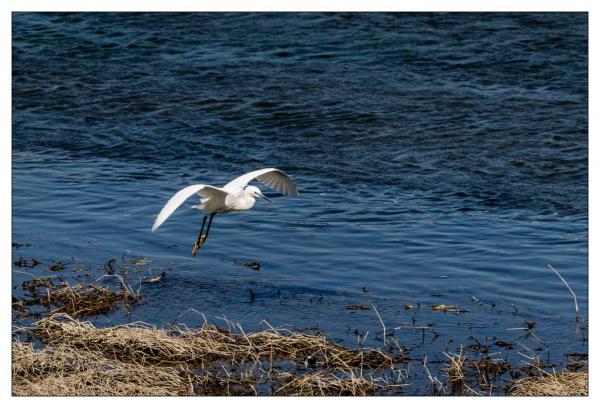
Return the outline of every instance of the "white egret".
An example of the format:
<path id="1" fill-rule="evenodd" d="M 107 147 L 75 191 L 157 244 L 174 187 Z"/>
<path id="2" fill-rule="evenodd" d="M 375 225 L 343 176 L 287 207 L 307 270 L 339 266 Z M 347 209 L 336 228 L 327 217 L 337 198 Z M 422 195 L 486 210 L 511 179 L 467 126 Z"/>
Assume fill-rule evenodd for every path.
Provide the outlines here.
<path id="1" fill-rule="evenodd" d="M 257 187 L 247 185 L 255 178 L 282 194 L 297 197 L 298 193 L 296 186 L 286 174 L 275 168 L 266 168 L 247 173 L 233 180 L 221 188 L 209 185 L 199 184 L 189 186 L 177 192 L 164 206 L 156 219 L 152 228 L 153 232 L 163 224 L 184 201 L 196 194 L 202 197 L 199 205 L 191 206 L 204 212 L 204 216 L 199 236 L 194 245 L 192 255 L 196 256 L 197 251 L 201 248 L 207 238 L 213 218 L 215 214 L 234 211 L 245 211 L 254 207 L 257 196 L 271 202 Z M 208 216 L 209 220 L 206 232 L 204 234 L 204 227 Z"/>

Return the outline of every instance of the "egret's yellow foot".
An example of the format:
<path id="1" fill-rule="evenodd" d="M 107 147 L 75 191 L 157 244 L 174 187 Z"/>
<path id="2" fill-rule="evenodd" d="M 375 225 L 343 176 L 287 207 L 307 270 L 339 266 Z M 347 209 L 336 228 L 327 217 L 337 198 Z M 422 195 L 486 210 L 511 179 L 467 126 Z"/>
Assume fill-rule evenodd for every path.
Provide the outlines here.
<path id="1" fill-rule="evenodd" d="M 192 253 L 193 256 L 196 256 L 197 253 L 204 243 L 206 239 L 206 234 L 204 234 L 195 242 L 194 247 Z"/>

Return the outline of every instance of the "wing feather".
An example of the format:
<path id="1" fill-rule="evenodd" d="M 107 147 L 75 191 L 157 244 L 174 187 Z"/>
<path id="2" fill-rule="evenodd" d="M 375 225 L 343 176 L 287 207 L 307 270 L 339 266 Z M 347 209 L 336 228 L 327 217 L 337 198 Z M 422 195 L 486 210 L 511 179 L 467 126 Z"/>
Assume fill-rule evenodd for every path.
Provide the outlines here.
<path id="1" fill-rule="evenodd" d="M 243 188 L 255 178 L 262 182 L 269 187 L 284 195 L 288 195 L 296 197 L 299 195 L 296 187 L 291 178 L 281 171 L 275 168 L 267 168 L 247 173 L 233 180 L 223 187 L 224 190 L 228 190 L 234 188 Z"/>
<path id="2" fill-rule="evenodd" d="M 276 190 L 282 192 L 280 193 L 285 194 L 287 193 L 287 189 L 283 186 L 281 185 L 284 183 L 280 183 L 278 178 L 271 173 L 266 174 L 258 177 L 258 180 L 261 181 L 269 187 Z"/>
<path id="3" fill-rule="evenodd" d="M 173 213 L 178 207 L 190 197 L 195 194 L 197 194 L 205 198 L 209 198 L 227 195 L 227 192 L 220 188 L 208 185 L 198 184 L 189 186 L 177 192 L 164 206 L 156 219 L 151 231 L 154 231 L 160 227 Z"/>
<path id="4" fill-rule="evenodd" d="M 288 192 L 287 187 L 283 182 L 283 181 L 273 176 L 271 178 L 271 184 L 275 190 L 279 191 L 283 194 L 287 194 Z"/>

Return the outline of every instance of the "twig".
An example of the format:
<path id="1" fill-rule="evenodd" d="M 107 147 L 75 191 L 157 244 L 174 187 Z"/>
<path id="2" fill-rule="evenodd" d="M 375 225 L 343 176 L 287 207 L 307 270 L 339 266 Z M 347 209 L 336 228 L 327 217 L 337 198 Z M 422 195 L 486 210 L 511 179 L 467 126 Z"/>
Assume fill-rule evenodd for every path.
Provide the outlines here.
<path id="1" fill-rule="evenodd" d="M 393 330 L 399 330 L 404 328 L 415 329 L 425 329 L 432 330 L 434 329 L 430 326 L 421 326 L 405 325 L 401 325 L 403 326 L 398 326 L 393 328 Z"/>
<path id="2" fill-rule="evenodd" d="M 432 385 L 432 391 L 435 392 L 436 388 L 436 382 L 441 387 L 443 387 L 443 385 L 437 378 L 432 376 L 427 366 L 427 354 L 424 358 L 423 362 L 423 366 Z"/>
<path id="3" fill-rule="evenodd" d="M 206 317 L 205 314 L 193 308 L 190 308 L 188 309 L 177 316 L 171 323 L 171 324 L 175 324 L 177 322 L 184 316 L 189 313 L 193 312 L 203 317 L 204 325 L 207 325 L 208 322 Z"/>
<path id="4" fill-rule="evenodd" d="M 566 281 L 561 275 L 558 271 L 549 264 L 548 265 L 548 266 L 553 272 L 557 274 L 557 275 L 562 281 L 571 293 L 574 299 L 575 306 L 576 312 L 576 319 L 578 322 L 579 318 L 579 309 L 578 305 L 577 298 L 574 292 Z"/>
<path id="5" fill-rule="evenodd" d="M 423 366 L 431 383 L 433 384 L 434 382 L 433 378 L 430 372 L 427 367 L 427 354 L 424 358 L 423 362 Z"/>
<path id="6" fill-rule="evenodd" d="M 14 270 L 13 273 L 25 274 L 26 275 L 33 277 L 35 279 L 39 278 L 35 275 L 28 272 L 26 272 Z"/>
<path id="7" fill-rule="evenodd" d="M 547 347 L 548 347 L 548 344 L 546 343 L 540 338 L 532 331 L 530 329 L 526 329 L 529 333 L 543 345 Z"/>
<path id="8" fill-rule="evenodd" d="M 385 349 L 386 341 L 386 327 L 380 315 L 377 310 L 377 309 L 373 303 L 369 302 L 376 314 L 383 328 L 383 339 L 384 347 Z"/>

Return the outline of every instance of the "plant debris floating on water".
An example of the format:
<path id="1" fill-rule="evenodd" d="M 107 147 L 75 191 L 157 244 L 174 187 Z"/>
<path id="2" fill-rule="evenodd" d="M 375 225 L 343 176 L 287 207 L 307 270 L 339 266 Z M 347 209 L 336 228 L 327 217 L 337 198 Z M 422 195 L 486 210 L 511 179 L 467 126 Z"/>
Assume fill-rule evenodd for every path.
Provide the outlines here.
<path id="1" fill-rule="evenodd" d="M 64 270 L 65 268 L 64 263 L 63 265 L 62 261 L 60 261 L 48 266 L 48 270 L 51 271 L 55 271 L 53 272 Z"/>
<path id="2" fill-rule="evenodd" d="M 31 280 L 25 281 L 21 284 L 23 290 L 27 292 L 34 298 L 39 297 L 41 288 L 56 288 L 57 286 L 61 286 L 66 285 L 65 279 L 61 276 L 48 276 L 46 277 L 41 277 L 35 278 Z"/>
<path id="3" fill-rule="evenodd" d="M 58 313 L 65 312 L 73 316 L 85 316 L 99 314 L 105 314 L 117 308 L 118 301 L 124 301 L 128 306 L 140 300 L 139 294 L 130 292 L 125 290 L 117 291 L 113 291 L 106 287 L 101 286 L 94 283 L 81 283 L 73 286 L 65 286 L 49 292 L 47 297 L 41 297 L 43 304 L 48 307 L 55 305 L 58 307 L 51 312 Z"/>
<path id="4" fill-rule="evenodd" d="M 41 276 L 37 277 L 33 274 L 28 272 L 17 272 L 29 276 L 33 278 L 19 283 L 23 293 L 15 293 L 13 304 L 14 318 L 18 320 L 48 315 L 55 313 L 67 312 L 73 316 L 88 316 L 96 314 L 106 314 L 113 311 L 120 305 L 124 305 L 128 313 L 132 306 L 140 301 L 139 289 L 135 293 L 125 281 L 128 275 L 133 272 L 138 273 L 149 270 L 150 261 L 145 258 L 133 258 L 126 259 L 122 256 L 122 263 L 111 257 L 107 262 L 94 268 L 90 265 L 75 262 L 69 267 L 74 274 L 66 276 L 62 275 Z M 162 279 L 169 268 L 163 268 L 162 273 L 155 275 L 130 279 L 136 283 L 157 283 Z M 59 260 L 51 262 L 48 269 L 58 271 L 67 270 L 68 263 Z M 22 258 L 17 262 L 17 266 L 34 267 L 42 262 L 34 260 L 28 262 Z M 104 274 L 98 279 L 93 280 L 94 276 L 93 270 Z M 108 283 L 100 285 L 99 280 L 103 280 Z"/>
<path id="5" fill-rule="evenodd" d="M 53 276 L 51 277 L 37 278 L 22 283 L 23 290 L 30 296 L 26 299 L 19 299 L 17 303 L 13 302 L 13 306 L 17 308 L 17 311 L 21 310 L 21 316 L 27 316 L 31 313 L 23 313 L 23 308 L 27 306 L 42 306 L 48 309 L 48 314 L 67 313 L 73 316 L 87 316 L 97 314 L 105 314 L 117 308 L 118 302 L 122 302 L 128 307 L 140 301 L 140 293 L 135 293 L 122 282 L 121 290 L 112 290 L 92 282 L 80 283 L 70 286 L 62 276 Z"/>
<path id="6" fill-rule="evenodd" d="M 164 271 L 159 274 L 154 276 L 146 277 L 143 278 L 142 282 L 145 283 L 158 283 L 165 275 L 166 277 L 166 271 L 165 273 Z"/>
<path id="7" fill-rule="evenodd" d="M 370 307 L 366 305 L 362 304 L 352 304 L 352 305 L 345 306 L 347 310 L 355 311 L 359 310 L 363 311 L 366 310 L 370 310 Z"/>
<path id="8" fill-rule="evenodd" d="M 465 313 L 466 311 L 462 309 L 457 306 L 449 306 L 441 304 L 437 304 L 439 305 L 432 305 L 429 307 L 433 310 L 447 312 L 461 313 Z"/>
<path id="9" fill-rule="evenodd" d="M 38 265 L 43 263 L 35 259 L 31 259 L 30 263 L 25 259 L 21 257 L 16 261 L 15 260 L 14 265 L 20 268 L 34 268 Z"/>
<path id="10" fill-rule="evenodd" d="M 245 266 L 251 269 L 256 270 L 260 270 L 261 266 L 261 265 L 258 261 L 254 261 L 252 262 L 248 262 L 244 263 L 244 267 Z"/>
<path id="11" fill-rule="evenodd" d="M 13 241 L 12 242 L 12 247 L 16 249 L 19 249 L 23 247 L 29 247 L 32 245 L 29 243 L 20 243 Z"/>
<path id="12" fill-rule="evenodd" d="M 105 273 L 109 275 L 114 275 L 115 273 L 114 264 L 115 266 L 116 261 L 115 259 L 111 259 L 105 263 L 103 268 L 104 268 Z"/>

